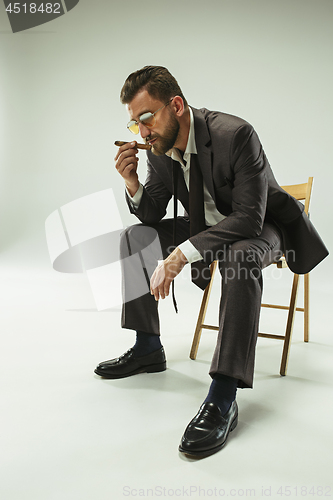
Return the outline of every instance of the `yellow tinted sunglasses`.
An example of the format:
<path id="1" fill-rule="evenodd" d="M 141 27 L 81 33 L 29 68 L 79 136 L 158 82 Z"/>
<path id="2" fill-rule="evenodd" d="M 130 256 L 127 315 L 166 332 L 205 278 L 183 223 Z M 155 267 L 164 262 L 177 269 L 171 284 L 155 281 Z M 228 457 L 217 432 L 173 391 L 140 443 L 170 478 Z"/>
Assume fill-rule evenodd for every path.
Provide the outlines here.
<path id="1" fill-rule="evenodd" d="M 157 112 L 161 110 L 170 103 L 173 99 L 172 97 L 169 101 L 160 108 L 153 113 L 149 112 L 147 112 L 139 116 L 138 120 L 132 120 L 127 123 L 127 128 L 134 134 L 138 134 L 139 132 L 139 123 L 143 124 L 144 126 L 148 128 L 152 128 L 156 123 L 156 118 L 155 116 Z"/>

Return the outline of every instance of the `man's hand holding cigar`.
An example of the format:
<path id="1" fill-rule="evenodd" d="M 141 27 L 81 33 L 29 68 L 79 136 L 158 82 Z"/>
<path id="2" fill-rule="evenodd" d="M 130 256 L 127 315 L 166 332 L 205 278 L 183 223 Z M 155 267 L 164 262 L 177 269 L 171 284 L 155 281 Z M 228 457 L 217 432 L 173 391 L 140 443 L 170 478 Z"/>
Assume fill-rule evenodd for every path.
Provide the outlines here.
<path id="1" fill-rule="evenodd" d="M 117 170 L 123 178 L 125 182 L 126 187 L 131 197 L 133 197 L 137 191 L 139 187 L 139 183 L 137 171 L 138 163 L 138 157 L 136 156 L 138 152 L 138 145 L 136 141 L 131 142 L 125 142 L 120 146 L 117 154 L 115 158 L 115 166 Z M 121 141 L 116 141 L 118 142 L 117 146 Z"/>

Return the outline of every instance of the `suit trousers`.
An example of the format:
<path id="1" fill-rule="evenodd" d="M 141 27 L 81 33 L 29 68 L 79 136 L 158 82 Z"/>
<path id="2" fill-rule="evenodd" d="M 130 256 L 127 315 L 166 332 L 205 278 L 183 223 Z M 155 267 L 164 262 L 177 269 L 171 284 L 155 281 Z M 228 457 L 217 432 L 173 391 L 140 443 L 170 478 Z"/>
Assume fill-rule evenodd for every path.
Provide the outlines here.
<path id="1" fill-rule="evenodd" d="M 258 331 L 263 282 L 262 269 L 280 258 L 283 253 L 281 232 L 273 223 L 265 223 L 260 236 L 249 239 L 240 240 L 226 247 L 222 247 L 217 254 L 211 255 L 208 250 L 203 259 L 208 264 L 217 259 L 222 280 L 219 316 L 219 331 L 209 373 L 213 377 L 216 372 L 238 379 L 238 387 L 252 387 L 256 344 Z M 173 226 L 173 219 L 164 219 L 155 225 L 139 224 L 129 227 L 122 233 L 120 247 L 122 271 L 122 291 L 123 295 L 122 328 L 138 330 L 160 335 L 160 328 L 158 312 L 158 303 L 150 293 L 149 280 L 159 261 L 165 259 L 174 249 L 172 240 Z M 188 218 L 178 216 L 177 225 L 177 235 L 175 244 L 178 245 L 189 238 L 190 230 Z"/>

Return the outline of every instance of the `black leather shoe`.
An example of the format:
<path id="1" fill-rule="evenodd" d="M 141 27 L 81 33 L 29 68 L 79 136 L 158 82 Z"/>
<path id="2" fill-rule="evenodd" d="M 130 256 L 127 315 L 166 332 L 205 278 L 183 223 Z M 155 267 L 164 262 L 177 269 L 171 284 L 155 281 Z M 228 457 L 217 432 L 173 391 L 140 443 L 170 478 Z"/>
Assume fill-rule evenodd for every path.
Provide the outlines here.
<path id="1" fill-rule="evenodd" d="M 131 376 L 140 373 L 147 373 L 160 372 L 166 370 L 166 360 L 163 347 L 147 355 L 139 357 L 136 356 L 132 347 L 129 350 L 119 357 L 114 359 L 102 362 L 97 366 L 94 372 L 102 377 L 110 379 L 116 379 Z"/>
<path id="2" fill-rule="evenodd" d="M 218 406 L 213 403 L 205 403 L 200 407 L 199 411 L 186 428 L 179 447 L 180 452 L 197 457 L 204 457 L 212 454 L 220 450 L 225 444 L 229 433 L 237 427 L 238 419 L 238 407 L 236 401 L 234 401 L 226 414 L 222 416 Z"/>

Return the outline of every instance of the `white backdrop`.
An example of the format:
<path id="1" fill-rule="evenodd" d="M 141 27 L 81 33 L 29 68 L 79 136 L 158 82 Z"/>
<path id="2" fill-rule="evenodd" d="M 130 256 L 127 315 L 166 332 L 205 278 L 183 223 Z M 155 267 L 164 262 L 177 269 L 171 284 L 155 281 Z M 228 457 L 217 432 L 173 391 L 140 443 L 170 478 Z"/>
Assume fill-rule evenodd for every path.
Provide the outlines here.
<path id="1" fill-rule="evenodd" d="M 125 485 L 149 487 L 159 484 L 174 488 L 194 484 L 204 487 L 242 488 L 255 487 L 259 499 L 282 486 L 293 487 L 291 499 L 303 496 L 302 485 L 319 488 L 318 496 L 331 483 L 332 419 L 332 269 L 330 256 L 311 273 L 311 313 L 310 344 L 302 342 L 302 319 L 296 319 L 288 377 L 278 376 L 281 343 L 259 339 L 254 391 L 239 391 L 240 422 L 224 451 L 206 460 L 192 463 L 178 456 L 178 444 L 184 429 L 206 395 L 209 383 L 208 371 L 214 342 L 209 334 L 203 334 L 197 363 L 187 357 L 202 293 L 180 280 L 176 287 L 180 314 L 175 316 L 170 299 L 160 304 L 164 343 L 168 357 L 168 371 L 153 377 L 142 375 L 119 381 L 105 381 L 92 374 L 97 362 L 120 354 L 133 343 L 132 331 L 121 332 L 118 309 L 97 313 L 85 275 L 64 275 L 52 270 L 45 238 L 45 220 L 60 207 L 94 193 L 112 188 L 124 226 L 137 221 L 125 205 L 123 181 L 114 168 L 115 141 L 134 137 L 126 130 L 127 113 L 118 96 L 127 75 L 145 65 L 165 65 L 176 77 L 191 106 L 211 108 L 240 116 L 255 126 L 277 179 L 282 185 L 306 181 L 311 174 L 314 178 L 311 218 L 329 249 L 332 245 L 332 175 L 333 1 L 327 0 L 153 0 L 141 3 L 133 0 L 81 0 L 76 7 L 59 19 L 29 30 L 13 34 L 3 5 L 0 1 L 0 271 L 1 390 L 0 411 L 4 432 L 1 438 L 1 498 L 8 500 L 90 500 L 94 498 L 120 499 Z M 270 303 L 286 291 L 285 282 L 265 278 L 265 292 L 272 293 Z M 284 318 L 269 316 L 262 332 L 285 327 Z M 146 160 L 141 152 L 139 174 L 144 180 Z"/>

